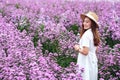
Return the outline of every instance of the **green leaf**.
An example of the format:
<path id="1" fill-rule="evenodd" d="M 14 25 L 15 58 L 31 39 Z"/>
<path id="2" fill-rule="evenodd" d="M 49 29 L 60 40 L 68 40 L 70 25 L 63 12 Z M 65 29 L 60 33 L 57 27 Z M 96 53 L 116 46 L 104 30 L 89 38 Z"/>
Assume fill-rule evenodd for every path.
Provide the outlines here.
<path id="1" fill-rule="evenodd" d="M 70 56 L 62 55 L 57 57 L 56 56 L 57 62 L 61 67 L 68 67 L 69 66 L 71 62 L 76 62 L 77 60 L 77 59 Z"/>
<path id="2" fill-rule="evenodd" d="M 49 38 L 46 42 L 42 43 L 43 50 L 42 48 L 43 55 L 44 53 L 45 55 L 45 51 L 48 50 L 50 52 L 55 53 L 59 53 L 60 51 L 59 47 L 59 43 L 58 40 L 50 41 Z"/>
<path id="3" fill-rule="evenodd" d="M 41 23 L 40 28 L 42 32 L 44 31 L 44 27 L 46 27 L 42 24 Z"/>
<path id="4" fill-rule="evenodd" d="M 73 31 L 76 36 L 79 32 L 79 26 L 78 26 L 75 24 L 71 25 L 67 30 L 69 31 Z"/>

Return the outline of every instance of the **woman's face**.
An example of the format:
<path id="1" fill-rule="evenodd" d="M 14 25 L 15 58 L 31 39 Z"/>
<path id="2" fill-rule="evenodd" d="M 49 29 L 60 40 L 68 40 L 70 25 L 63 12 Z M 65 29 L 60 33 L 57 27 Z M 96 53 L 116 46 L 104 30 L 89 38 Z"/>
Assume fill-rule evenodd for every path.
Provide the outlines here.
<path id="1" fill-rule="evenodd" d="M 91 28 L 91 23 L 92 23 L 90 19 L 87 17 L 85 17 L 83 24 L 84 29 L 87 29 Z"/>

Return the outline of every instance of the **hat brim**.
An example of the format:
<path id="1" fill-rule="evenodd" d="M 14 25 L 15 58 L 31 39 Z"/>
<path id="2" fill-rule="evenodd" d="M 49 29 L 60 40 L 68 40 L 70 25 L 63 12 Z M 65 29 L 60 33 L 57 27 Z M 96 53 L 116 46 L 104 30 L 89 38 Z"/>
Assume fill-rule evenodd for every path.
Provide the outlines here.
<path id="1" fill-rule="evenodd" d="M 80 17 L 82 20 L 83 22 L 86 16 L 87 17 L 94 21 L 96 24 L 98 28 L 99 28 L 99 27 L 98 23 L 88 16 L 84 14 L 81 14 Z"/>

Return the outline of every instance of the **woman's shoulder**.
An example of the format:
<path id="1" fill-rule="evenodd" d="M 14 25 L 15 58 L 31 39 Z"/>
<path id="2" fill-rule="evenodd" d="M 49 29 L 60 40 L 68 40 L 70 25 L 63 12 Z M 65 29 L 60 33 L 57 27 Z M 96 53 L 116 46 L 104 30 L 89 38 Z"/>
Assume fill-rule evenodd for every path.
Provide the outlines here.
<path id="1" fill-rule="evenodd" d="M 86 36 L 90 37 L 94 34 L 92 34 L 92 30 L 90 29 L 89 29 L 83 34 Z"/>

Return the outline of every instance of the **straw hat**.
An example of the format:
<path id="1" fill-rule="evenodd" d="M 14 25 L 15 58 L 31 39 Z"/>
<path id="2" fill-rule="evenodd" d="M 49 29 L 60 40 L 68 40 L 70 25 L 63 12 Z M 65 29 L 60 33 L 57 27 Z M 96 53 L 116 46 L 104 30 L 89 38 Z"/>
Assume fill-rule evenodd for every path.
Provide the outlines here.
<path id="1" fill-rule="evenodd" d="M 97 25 L 97 27 L 99 27 L 98 22 L 98 15 L 97 17 L 96 13 L 89 11 L 88 13 L 84 14 L 82 14 L 80 15 L 83 21 L 85 18 L 86 17 L 87 17 L 93 20 Z"/>

